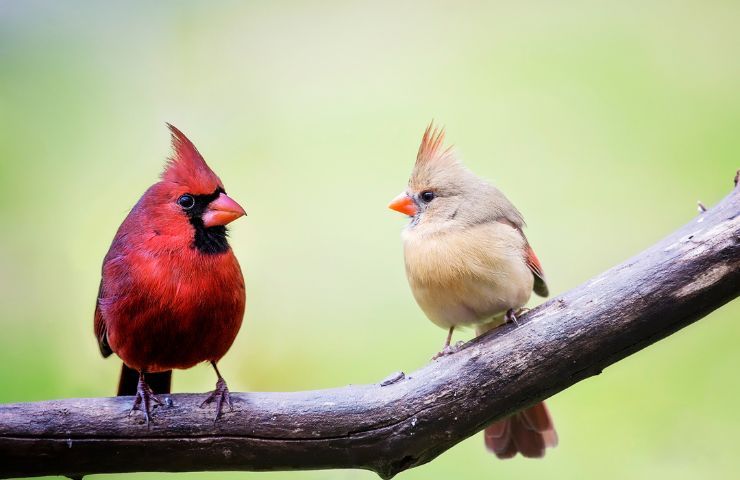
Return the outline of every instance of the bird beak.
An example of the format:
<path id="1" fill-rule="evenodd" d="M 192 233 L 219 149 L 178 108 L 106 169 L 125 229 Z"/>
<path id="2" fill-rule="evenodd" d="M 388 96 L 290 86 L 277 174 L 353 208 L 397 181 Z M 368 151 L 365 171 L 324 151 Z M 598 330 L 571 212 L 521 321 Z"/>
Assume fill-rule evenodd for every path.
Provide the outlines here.
<path id="1" fill-rule="evenodd" d="M 417 213 L 417 208 L 414 202 L 410 196 L 405 192 L 403 192 L 395 198 L 392 201 L 387 207 L 391 209 L 410 216 L 415 216 Z"/>
<path id="2" fill-rule="evenodd" d="M 218 197 L 209 204 L 202 217 L 205 227 L 221 226 L 225 225 L 246 214 L 243 208 L 236 202 L 224 193 L 221 193 Z"/>

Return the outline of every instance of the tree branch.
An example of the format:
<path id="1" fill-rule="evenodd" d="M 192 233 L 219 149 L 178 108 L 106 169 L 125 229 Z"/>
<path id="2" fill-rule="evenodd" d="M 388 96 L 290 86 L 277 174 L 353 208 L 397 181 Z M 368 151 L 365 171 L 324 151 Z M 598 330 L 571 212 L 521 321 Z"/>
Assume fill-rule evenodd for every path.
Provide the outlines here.
<path id="1" fill-rule="evenodd" d="M 147 429 L 138 413 L 127 418 L 131 398 L 74 399 L 0 405 L 0 477 L 63 475 L 79 477 L 85 474 L 141 471 L 276 470 L 359 468 L 376 471 L 383 479 L 429 461 L 492 422 L 558 392 L 691 323 L 737 297 L 740 292 L 740 191 L 738 187 L 718 205 L 700 214 L 681 229 L 639 255 L 527 313 L 518 326 L 504 326 L 469 342 L 461 352 L 438 360 L 406 377 L 399 373 L 378 384 L 289 393 L 233 393 L 234 411 L 214 424 L 212 411 L 197 408 L 202 395 L 172 394 L 173 405 L 155 409 L 155 423 Z"/>

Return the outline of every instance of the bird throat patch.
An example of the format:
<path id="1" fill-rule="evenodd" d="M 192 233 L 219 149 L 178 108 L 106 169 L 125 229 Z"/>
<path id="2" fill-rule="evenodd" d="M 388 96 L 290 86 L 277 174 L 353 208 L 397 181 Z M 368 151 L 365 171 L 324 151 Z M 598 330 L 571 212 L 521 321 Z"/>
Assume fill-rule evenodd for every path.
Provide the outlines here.
<path id="1" fill-rule="evenodd" d="M 192 195 L 195 200 L 195 204 L 192 209 L 186 212 L 190 222 L 193 226 L 195 231 L 193 240 L 192 247 L 204 254 L 219 254 L 227 252 L 230 249 L 227 238 L 227 228 L 223 225 L 208 227 L 205 226 L 202 218 L 210 203 L 220 196 L 219 195 L 226 192 L 221 188 L 219 188 L 212 193 L 204 195 Z"/>

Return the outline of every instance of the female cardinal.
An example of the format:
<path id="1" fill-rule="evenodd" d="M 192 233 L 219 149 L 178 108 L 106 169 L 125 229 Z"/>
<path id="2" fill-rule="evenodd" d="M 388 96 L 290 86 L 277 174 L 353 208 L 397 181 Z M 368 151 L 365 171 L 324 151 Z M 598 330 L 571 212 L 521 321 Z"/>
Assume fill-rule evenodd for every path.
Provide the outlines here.
<path id="1" fill-rule="evenodd" d="M 216 365 L 231 346 L 240 328 L 245 307 L 245 287 L 240 267 L 227 241 L 226 224 L 246 214 L 241 206 L 227 196 L 220 178 L 211 170 L 195 147 L 182 132 L 170 124 L 174 153 L 158 181 L 147 190 L 122 223 L 103 262 L 102 275 L 95 311 L 94 326 L 101 353 L 105 358 L 114 352 L 124 361 L 117 395 L 136 395 L 132 410 L 141 410 L 149 423 L 151 401 L 161 404 L 155 393 L 169 393 L 172 368 L 186 369 L 200 362 L 210 361 L 218 377 L 216 388 L 200 406 L 216 400 L 216 418 L 220 417 L 224 401 L 231 407 L 228 388 Z"/>
<path id="2" fill-rule="evenodd" d="M 430 320 L 449 331 L 443 350 L 434 357 L 454 353 L 455 347 L 449 346 L 455 326 L 475 326 L 477 335 L 515 319 L 515 311 L 525 305 L 533 292 L 546 297 L 548 291 L 540 263 L 522 231 L 524 222 L 521 214 L 499 190 L 474 174 L 461 163 L 452 148 L 443 149 L 444 131 L 433 128 L 430 123 L 423 137 L 407 189 L 392 201 L 389 207 L 412 218 L 402 234 L 407 277 L 416 301 Z M 511 458 L 519 452 L 526 457 L 543 457 L 546 448 L 558 444 L 552 421 L 544 403 L 540 403 L 485 428 L 485 446 L 500 458 Z"/>

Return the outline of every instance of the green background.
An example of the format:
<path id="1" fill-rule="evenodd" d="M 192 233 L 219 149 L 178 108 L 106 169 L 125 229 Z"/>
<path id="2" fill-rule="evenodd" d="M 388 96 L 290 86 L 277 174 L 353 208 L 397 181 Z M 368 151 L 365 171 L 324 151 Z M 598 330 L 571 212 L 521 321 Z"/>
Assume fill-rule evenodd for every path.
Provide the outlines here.
<path id="1" fill-rule="evenodd" d="M 568 2 L 315 2 L 146 2 L 136 3 L 0 1 L 0 402 L 111 395 L 116 382 L 119 360 L 100 358 L 91 329 L 101 261 L 120 222 L 141 194 L 157 178 L 170 147 L 164 121 L 174 123 L 192 139 L 250 216 L 233 224 L 230 241 L 245 271 L 249 298 L 245 325 L 221 368 L 233 391 L 299 390 L 378 381 L 394 370 L 416 370 L 441 346 L 445 333 L 427 321 L 413 301 L 405 279 L 399 235 L 405 219 L 385 206 L 405 186 L 424 127 L 432 118 L 447 126 L 448 135 L 472 170 L 496 183 L 526 215 L 529 238 L 544 265 L 553 294 L 562 293 L 645 248 L 695 216 L 698 198 L 710 206 L 729 192 L 740 152 L 740 6 L 737 2 Z M 459 478 L 732 478 L 738 473 L 740 303 L 733 302 L 696 324 L 552 398 L 550 404 L 562 442 L 542 460 L 497 461 L 485 453 L 480 435 L 465 441 L 431 463 L 400 475 L 402 479 Z M 189 474 L 179 478 L 371 479 L 369 471 Z M 212 369 L 201 366 L 175 374 L 174 390 L 205 392 L 214 386 Z M 164 474 L 138 474 L 128 478 L 162 478 Z"/>

